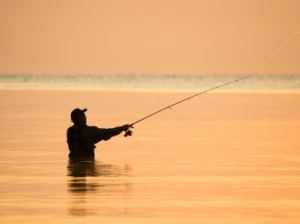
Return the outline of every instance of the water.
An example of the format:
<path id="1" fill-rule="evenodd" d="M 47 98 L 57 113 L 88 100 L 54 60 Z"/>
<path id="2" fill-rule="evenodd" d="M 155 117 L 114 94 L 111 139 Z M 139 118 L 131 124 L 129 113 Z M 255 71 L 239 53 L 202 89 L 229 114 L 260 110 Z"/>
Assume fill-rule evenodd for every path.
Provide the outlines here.
<path id="1" fill-rule="evenodd" d="M 51 89 L 59 89 L 114 90 L 156 91 L 179 91 L 184 92 L 188 91 L 193 92 L 202 91 L 243 77 L 246 75 L 0 75 L 0 88 L 29 88 L 42 89 L 46 88 Z M 253 75 L 249 78 L 237 83 L 222 87 L 219 91 L 242 92 L 300 92 L 300 75 Z"/>
<path id="2" fill-rule="evenodd" d="M 272 91 L 217 90 L 185 102 L 139 123 L 134 128 L 132 137 L 117 136 L 109 141 L 97 144 L 95 161 L 70 162 L 67 157 L 66 130 L 71 124 L 69 114 L 74 107 L 88 108 L 87 117 L 88 124 L 103 127 L 112 127 L 133 122 L 153 112 L 190 95 L 190 90 L 158 92 L 159 88 L 152 91 L 146 88 L 142 91 L 127 87 L 121 91 L 106 91 L 105 86 L 99 91 L 85 87 L 84 91 L 75 86 L 61 88 L 66 84 L 53 79 L 56 84 L 39 81 L 33 85 L 33 81 L 1 81 L 0 98 L 0 177 L 0 223 L 185 223 L 265 223 L 300 223 L 300 144 L 299 140 L 300 126 L 300 96 L 297 90 L 284 87 L 280 90 Z M 210 80 L 209 87 L 221 84 Z M 280 83 L 295 83 L 297 79 L 288 80 Z M 224 78 L 216 77 L 217 82 L 228 81 Z M 93 81 L 83 85 L 93 85 Z"/>

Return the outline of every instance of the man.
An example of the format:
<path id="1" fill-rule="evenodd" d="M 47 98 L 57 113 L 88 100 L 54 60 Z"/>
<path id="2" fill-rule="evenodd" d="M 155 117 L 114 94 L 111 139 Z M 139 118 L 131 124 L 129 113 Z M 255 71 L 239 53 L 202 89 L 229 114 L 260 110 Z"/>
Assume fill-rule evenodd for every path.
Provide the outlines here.
<path id="1" fill-rule="evenodd" d="M 127 124 L 119 127 L 112 128 L 106 129 L 100 128 L 93 126 L 88 126 L 86 123 L 86 118 L 85 113 L 87 109 L 82 110 L 77 108 L 71 112 L 71 119 L 74 125 L 68 128 L 67 133 L 67 141 L 70 153 L 69 154 L 69 158 L 83 158 L 88 157 L 93 158 L 95 155 L 93 150 L 97 147 L 94 145 L 102 140 L 108 140 L 112 137 L 118 135 L 124 131 L 130 131 L 129 129 L 131 126 Z"/>

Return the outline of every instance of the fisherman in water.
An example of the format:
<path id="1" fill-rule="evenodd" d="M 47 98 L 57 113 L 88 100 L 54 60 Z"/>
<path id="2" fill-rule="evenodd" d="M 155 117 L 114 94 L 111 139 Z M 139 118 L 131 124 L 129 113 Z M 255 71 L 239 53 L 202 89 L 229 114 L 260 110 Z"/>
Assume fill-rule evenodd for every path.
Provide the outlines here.
<path id="1" fill-rule="evenodd" d="M 97 147 L 94 145 L 102 140 L 108 141 L 112 137 L 118 135 L 124 131 L 129 131 L 130 125 L 128 124 L 119 127 L 111 128 L 106 129 L 93 126 L 88 126 L 86 123 L 86 118 L 85 113 L 87 109 L 82 110 L 77 108 L 71 112 L 71 121 L 75 124 L 67 129 L 67 139 L 68 147 L 70 152 L 69 154 L 69 158 L 85 158 L 87 157 L 92 158 L 95 156 L 94 149 Z"/>

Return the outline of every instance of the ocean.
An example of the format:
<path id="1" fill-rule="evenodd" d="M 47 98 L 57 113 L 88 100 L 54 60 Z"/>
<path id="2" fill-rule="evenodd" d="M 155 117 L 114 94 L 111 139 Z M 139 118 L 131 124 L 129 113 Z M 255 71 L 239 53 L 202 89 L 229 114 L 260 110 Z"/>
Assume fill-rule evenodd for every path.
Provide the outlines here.
<path id="1" fill-rule="evenodd" d="M 109 140 L 97 144 L 95 160 L 88 160 L 80 162 L 69 161 L 66 139 L 66 129 L 71 126 L 70 113 L 74 108 L 89 108 L 86 113 L 88 125 L 108 128 L 135 122 L 152 113 L 192 95 L 243 77 L 243 75 L 202 75 L 196 76 L 167 75 L 0 75 L 0 156 L 0 223 L 133 223 L 199 223 L 210 224 L 271 223 L 300 224 L 300 75 L 253 75 L 245 79 L 198 96 L 163 111 L 136 124 L 131 137 L 125 137 L 121 134 Z"/>

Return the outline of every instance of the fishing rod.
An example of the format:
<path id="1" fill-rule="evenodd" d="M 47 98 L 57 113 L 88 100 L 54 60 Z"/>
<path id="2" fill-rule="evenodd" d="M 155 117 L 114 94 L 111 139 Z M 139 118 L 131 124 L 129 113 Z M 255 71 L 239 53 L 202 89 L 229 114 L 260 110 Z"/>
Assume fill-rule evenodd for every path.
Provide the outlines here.
<path id="1" fill-rule="evenodd" d="M 215 87 L 209 89 L 198 93 L 186 98 L 172 104 L 159 110 L 140 119 L 130 124 L 130 127 L 134 128 L 132 126 L 148 118 L 165 110 L 170 108 L 183 102 L 191 99 L 199 95 L 205 94 L 208 92 L 230 84 L 236 82 L 237 82 L 250 77 L 252 75 L 249 75 L 242 78 L 234 80 L 235 81 L 228 82 Z M 260 64 L 254 72 L 255 74 L 259 70 L 266 64 L 283 48 L 295 37 L 300 33 L 300 29 L 299 29 L 291 36 L 278 48 L 264 61 Z M 124 135 L 125 137 L 133 135 L 132 134 L 132 132 L 129 128 Z"/>
<path id="2" fill-rule="evenodd" d="M 172 107 L 188 100 L 190 100 L 195 97 L 206 93 L 219 88 L 233 83 L 238 82 L 247 78 L 251 76 L 252 75 L 249 75 L 242 78 L 237 79 L 233 81 L 228 82 L 214 87 L 203 91 L 188 97 L 174 103 L 157 111 L 142 118 L 130 124 L 130 127 L 134 128 L 133 127 L 134 125 L 144 120 L 161 112 L 167 109 L 171 109 Z M 128 129 L 125 134 L 124 136 L 126 137 L 132 135 L 132 131 L 129 129 Z"/>

